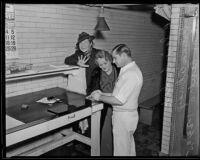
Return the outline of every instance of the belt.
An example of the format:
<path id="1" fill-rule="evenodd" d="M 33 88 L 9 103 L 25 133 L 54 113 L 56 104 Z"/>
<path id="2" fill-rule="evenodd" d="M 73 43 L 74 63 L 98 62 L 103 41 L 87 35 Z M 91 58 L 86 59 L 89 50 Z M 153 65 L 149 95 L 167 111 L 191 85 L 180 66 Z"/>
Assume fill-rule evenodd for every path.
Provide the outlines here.
<path id="1" fill-rule="evenodd" d="M 113 111 L 116 112 L 134 112 L 138 110 L 136 109 L 119 109 L 113 108 Z"/>

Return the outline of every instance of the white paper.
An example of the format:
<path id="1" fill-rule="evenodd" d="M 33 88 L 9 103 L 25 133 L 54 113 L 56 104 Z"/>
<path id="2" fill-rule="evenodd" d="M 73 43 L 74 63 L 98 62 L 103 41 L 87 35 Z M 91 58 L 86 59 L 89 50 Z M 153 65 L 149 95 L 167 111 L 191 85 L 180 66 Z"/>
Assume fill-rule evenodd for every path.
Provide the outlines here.
<path id="1" fill-rule="evenodd" d="M 69 75 L 68 79 L 68 83 L 67 90 L 82 94 L 86 95 L 86 75 L 85 75 L 86 73 L 85 68 L 81 68 L 77 70 L 71 75 Z"/>
<path id="2" fill-rule="evenodd" d="M 24 123 L 7 115 L 6 116 L 6 129 L 9 129 L 20 125 L 24 124 Z"/>
<path id="3" fill-rule="evenodd" d="M 52 104 L 60 100 L 61 99 L 54 98 L 50 100 L 49 101 L 47 97 L 45 97 L 35 102 L 47 104 Z"/>

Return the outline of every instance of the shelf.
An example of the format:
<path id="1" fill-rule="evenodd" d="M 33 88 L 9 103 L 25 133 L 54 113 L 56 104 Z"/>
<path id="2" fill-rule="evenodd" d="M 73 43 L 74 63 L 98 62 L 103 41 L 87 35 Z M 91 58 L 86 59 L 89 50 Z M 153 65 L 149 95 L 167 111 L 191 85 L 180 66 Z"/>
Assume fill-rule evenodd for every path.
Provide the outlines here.
<path id="1" fill-rule="evenodd" d="M 30 78 L 40 77 L 48 75 L 63 74 L 72 74 L 74 70 L 76 70 L 80 68 L 77 66 L 71 66 L 67 65 L 63 66 L 56 66 L 50 65 L 48 66 L 36 67 L 31 70 L 26 70 L 28 71 L 12 74 L 6 75 L 6 82 L 14 81 L 17 80 L 21 80 L 25 79 Z"/>

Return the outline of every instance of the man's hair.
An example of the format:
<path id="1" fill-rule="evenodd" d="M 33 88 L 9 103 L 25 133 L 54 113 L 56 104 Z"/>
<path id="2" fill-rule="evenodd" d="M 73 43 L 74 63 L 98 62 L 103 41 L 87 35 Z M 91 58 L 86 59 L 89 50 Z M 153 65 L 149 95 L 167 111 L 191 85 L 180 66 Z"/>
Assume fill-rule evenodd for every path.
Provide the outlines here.
<path id="1" fill-rule="evenodd" d="M 115 46 L 112 50 L 112 52 L 114 52 L 119 55 L 121 55 L 123 52 L 127 54 L 127 56 L 132 57 L 131 55 L 131 51 L 127 45 L 123 44 L 119 44 Z"/>
<path id="2" fill-rule="evenodd" d="M 96 53 L 95 58 L 95 62 L 96 62 L 98 58 L 104 58 L 106 61 L 110 61 L 112 63 L 113 60 L 111 54 L 108 52 L 104 50 L 100 50 Z"/>

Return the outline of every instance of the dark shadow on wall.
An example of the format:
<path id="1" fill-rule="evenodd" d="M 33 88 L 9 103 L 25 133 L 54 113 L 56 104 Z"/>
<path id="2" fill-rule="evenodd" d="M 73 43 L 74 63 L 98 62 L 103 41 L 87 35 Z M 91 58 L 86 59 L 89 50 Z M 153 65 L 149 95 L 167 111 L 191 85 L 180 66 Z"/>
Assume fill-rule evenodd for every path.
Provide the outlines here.
<path id="1" fill-rule="evenodd" d="M 104 40 L 105 39 L 105 35 L 104 37 L 103 32 L 99 31 L 95 31 L 94 33 L 95 39 L 99 39 Z"/>
<path id="2" fill-rule="evenodd" d="M 161 27 L 162 29 L 167 23 L 171 22 L 170 21 L 161 16 L 154 12 L 152 12 L 151 17 L 152 22 Z"/>
<path id="3" fill-rule="evenodd" d="M 162 128 L 163 120 L 164 108 L 165 92 L 166 84 L 167 72 L 167 68 L 168 50 L 169 44 L 170 26 L 170 21 L 159 15 L 154 12 L 151 16 L 152 22 L 159 26 L 160 27 L 164 30 L 164 35 L 162 39 L 160 41 L 163 45 L 163 57 L 162 62 L 161 81 L 161 86 L 160 90 L 161 94 L 160 94 L 162 99 L 161 100 L 162 104 L 161 105 L 161 110 L 159 111 L 160 123 L 160 128 L 159 126 L 160 132 L 160 137 L 162 137 Z"/>
<path id="4" fill-rule="evenodd" d="M 161 72 L 162 76 L 162 79 L 161 86 L 163 97 L 164 98 L 165 88 L 166 80 L 166 76 L 167 62 L 168 52 L 169 42 L 170 26 L 170 21 L 161 16 L 154 12 L 152 12 L 151 18 L 152 22 L 159 26 L 160 27 L 164 30 L 164 35 L 162 39 L 161 38 L 160 42 L 163 43 L 163 57 L 162 74 Z M 164 99 L 162 100 L 164 101 Z"/>

